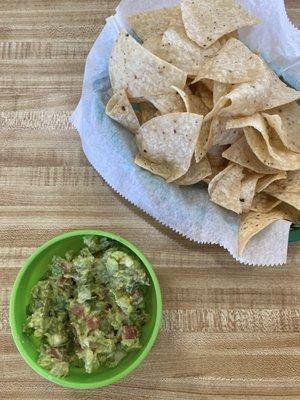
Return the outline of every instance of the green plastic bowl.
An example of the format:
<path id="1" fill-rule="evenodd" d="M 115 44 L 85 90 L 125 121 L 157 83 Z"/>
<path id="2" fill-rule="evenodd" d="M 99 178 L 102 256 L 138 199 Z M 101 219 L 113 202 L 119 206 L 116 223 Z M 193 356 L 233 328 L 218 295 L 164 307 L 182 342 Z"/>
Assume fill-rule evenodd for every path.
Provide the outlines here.
<path id="1" fill-rule="evenodd" d="M 102 387 L 114 383 L 127 375 L 135 369 L 147 355 L 154 343 L 158 333 L 160 324 L 162 309 L 162 304 L 160 288 L 157 278 L 150 264 L 143 254 L 132 244 L 119 236 L 107 232 L 95 230 L 81 230 L 63 234 L 52 239 L 41 246 L 30 256 L 21 269 L 17 277 L 13 287 L 10 302 L 9 318 L 13 338 L 18 349 L 21 355 L 31 368 L 43 377 L 50 381 L 62 386 L 75 389 L 89 389 Z M 144 327 L 142 333 L 141 338 L 142 348 L 138 350 L 130 352 L 116 367 L 112 369 L 101 367 L 96 371 L 91 374 L 87 374 L 83 369 L 79 368 L 71 367 L 69 375 L 63 378 L 53 376 L 46 370 L 41 367 L 37 364 L 38 350 L 36 339 L 26 336 L 22 330 L 26 317 L 26 308 L 30 298 L 31 289 L 41 278 L 45 273 L 51 261 L 53 255 L 58 255 L 63 256 L 65 252 L 71 249 L 78 251 L 83 247 L 82 237 L 88 235 L 96 235 L 102 237 L 108 237 L 124 245 L 134 253 L 140 260 L 146 269 L 150 280 L 150 286 L 146 291 L 146 308 L 151 318 Z"/>

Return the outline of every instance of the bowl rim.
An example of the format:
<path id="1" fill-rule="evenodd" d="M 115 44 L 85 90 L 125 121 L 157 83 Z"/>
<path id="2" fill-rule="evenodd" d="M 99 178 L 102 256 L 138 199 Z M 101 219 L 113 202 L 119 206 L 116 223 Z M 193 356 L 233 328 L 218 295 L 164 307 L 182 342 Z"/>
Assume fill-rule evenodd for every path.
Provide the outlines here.
<path id="1" fill-rule="evenodd" d="M 20 354 L 29 366 L 37 373 L 44 378 L 56 384 L 67 388 L 78 389 L 93 389 L 103 387 L 115 383 L 129 374 L 144 360 L 153 346 L 159 331 L 162 313 L 162 300 L 160 286 L 157 277 L 151 264 L 140 250 L 133 244 L 117 234 L 100 230 L 88 229 L 84 229 L 64 233 L 54 237 L 41 245 L 25 260 L 13 284 L 9 305 L 9 323 L 13 339 Z M 45 370 L 29 357 L 22 343 L 21 337 L 17 333 L 17 322 L 14 316 L 14 310 L 16 306 L 16 297 L 20 284 L 27 269 L 35 258 L 50 246 L 60 241 L 72 237 L 85 235 L 95 235 L 103 237 L 107 237 L 117 241 L 131 250 L 140 260 L 150 275 L 155 293 L 157 306 L 157 315 L 151 335 L 148 342 L 139 355 L 129 366 L 119 373 L 98 383 L 96 382 L 93 383 L 71 382 L 66 381 L 62 378 L 51 375 L 49 371 Z"/>

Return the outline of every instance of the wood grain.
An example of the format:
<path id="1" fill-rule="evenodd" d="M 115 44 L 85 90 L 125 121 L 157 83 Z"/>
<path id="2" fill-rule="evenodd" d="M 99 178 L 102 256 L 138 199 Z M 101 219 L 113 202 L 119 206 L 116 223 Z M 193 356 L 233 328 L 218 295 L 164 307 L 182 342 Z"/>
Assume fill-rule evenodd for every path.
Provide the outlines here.
<path id="1" fill-rule="evenodd" d="M 82 151 L 78 136 L 67 120 L 80 96 L 85 58 L 106 17 L 111 14 L 119 1 L 97 0 L 1 0 L 0 7 L 0 283 L 0 398 L 9 400 L 58 399 L 75 399 L 129 400 L 133 399 L 188 400 L 300 399 L 300 300 L 299 296 L 300 268 L 300 242 L 290 245 L 287 265 L 281 268 L 244 267 L 238 264 L 220 248 L 212 246 L 199 246 L 183 239 L 160 225 L 126 202 L 112 191 L 89 165 Z M 111 230 L 126 237 L 142 249 L 155 267 L 163 291 L 164 309 L 160 333 L 156 344 L 148 357 L 137 370 L 121 382 L 104 389 L 84 392 L 62 389 L 44 380 L 30 370 L 18 353 L 12 341 L 8 324 L 8 305 L 11 288 L 22 262 L 40 244 L 58 233 L 82 227 Z M 291 18 L 295 24 L 300 25 L 300 4 L 298 0 L 290 0 L 286 2 Z"/>

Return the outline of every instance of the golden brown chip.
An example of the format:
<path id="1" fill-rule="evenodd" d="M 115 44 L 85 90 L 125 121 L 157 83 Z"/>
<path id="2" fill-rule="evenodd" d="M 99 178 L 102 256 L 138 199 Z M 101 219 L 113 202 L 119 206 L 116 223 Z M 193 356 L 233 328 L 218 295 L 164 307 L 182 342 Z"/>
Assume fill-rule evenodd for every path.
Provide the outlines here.
<path id="1" fill-rule="evenodd" d="M 137 116 L 133 108 L 128 99 L 125 91 L 121 90 L 113 95 L 107 104 L 106 109 L 106 113 L 109 117 L 113 119 L 132 132 L 135 133 L 139 130 L 140 124 Z"/>
<path id="2" fill-rule="evenodd" d="M 205 78 L 228 84 L 234 84 L 253 81 L 264 75 L 264 65 L 261 59 L 247 48 L 242 42 L 234 38 L 230 38 L 216 55 L 208 59 L 202 64 L 198 74 L 193 83 L 197 82 Z"/>
<path id="3" fill-rule="evenodd" d="M 263 113 L 263 115 L 266 119 L 268 123 L 277 133 L 284 146 L 288 149 L 292 151 L 300 153 L 300 133 L 299 135 L 300 127 L 300 105 L 296 102 L 292 102 L 282 106 L 268 111 L 267 113 Z"/>
<path id="4" fill-rule="evenodd" d="M 188 185 L 192 185 L 197 183 L 201 181 L 207 177 L 212 173 L 211 167 L 207 157 L 205 157 L 198 163 L 196 162 L 194 156 L 193 158 L 190 167 L 186 174 L 180 178 L 174 181 L 175 184 L 184 186 Z"/>
<path id="5" fill-rule="evenodd" d="M 246 140 L 245 136 L 243 136 L 234 143 L 222 154 L 224 158 L 243 166 L 259 174 L 275 174 L 279 172 L 279 170 L 269 167 L 263 164 L 255 155 L 252 151 Z M 206 120 L 203 124 L 204 125 L 208 123 Z"/>
<path id="6" fill-rule="evenodd" d="M 251 211 L 259 212 L 263 212 L 264 213 L 269 212 L 279 205 L 281 201 L 265 193 L 260 193 L 256 194 L 252 202 L 251 209 Z"/>
<path id="7" fill-rule="evenodd" d="M 140 13 L 132 15 L 128 17 L 128 21 L 129 25 L 140 38 L 144 41 L 149 38 L 156 34 L 163 34 L 166 30 L 171 22 L 178 23 L 182 24 L 182 20 L 180 7 L 172 7 L 162 8 L 150 11 Z"/>
<path id="8" fill-rule="evenodd" d="M 203 47 L 209 47 L 217 40 L 224 35 L 233 31 L 241 27 L 255 24 L 259 22 L 257 18 L 249 14 L 246 10 L 241 7 L 233 0 L 181 0 L 182 19 L 188 36 L 200 46 Z"/>
<path id="9" fill-rule="evenodd" d="M 258 193 L 259 193 L 266 188 L 272 183 L 278 180 L 286 179 L 287 177 L 287 173 L 284 171 L 282 171 L 278 173 L 273 175 L 267 175 L 260 178 L 257 184 L 256 191 Z"/>
<path id="10" fill-rule="evenodd" d="M 242 186 L 242 180 L 244 176 L 243 167 L 236 164 L 231 163 L 210 182 L 208 188 L 208 192 L 210 196 L 211 201 L 219 205 L 236 213 L 241 214 L 242 212 L 242 203 L 240 199 L 241 190 Z"/>
<path id="11" fill-rule="evenodd" d="M 185 113 L 173 113 L 153 118 L 141 127 L 136 137 L 139 150 L 143 157 L 155 164 L 161 170 L 162 166 L 170 171 L 167 181 L 171 182 L 181 177 L 186 174 L 190 166 L 198 137 L 200 132 L 203 117 L 197 114 Z"/>
<path id="12" fill-rule="evenodd" d="M 130 98 L 144 98 L 161 94 L 172 93 L 171 85 L 184 89 L 187 78 L 187 74 L 170 64 L 160 59 L 144 48 L 129 35 L 126 31 L 122 31 L 117 40 L 111 54 L 109 66 L 109 73 L 112 87 L 115 92 L 120 90 L 125 89 Z"/>

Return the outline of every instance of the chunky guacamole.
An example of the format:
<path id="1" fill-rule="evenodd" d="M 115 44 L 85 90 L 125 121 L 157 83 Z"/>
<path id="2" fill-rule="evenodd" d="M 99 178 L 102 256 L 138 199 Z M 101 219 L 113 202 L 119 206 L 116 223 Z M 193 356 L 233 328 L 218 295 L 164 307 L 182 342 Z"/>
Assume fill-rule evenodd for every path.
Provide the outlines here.
<path id="1" fill-rule="evenodd" d="M 64 258 L 55 256 L 46 275 L 33 287 L 24 331 L 29 335 L 33 335 L 40 339 L 41 344 L 38 364 L 56 376 L 67 376 L 70 366 L 84 367 L 87 373 L 91 373 L 100 366 L 115 367 L 126 355 L 131 350 L 141 348 L 140 340 L 141 330 L 148 317 L 145 308 L 144 292 L 149 283 L 145 270 L 140 263 L 128 250 L 110 239 L 93 236 L 88 236 L 83 238 L 85 247 L 76 255 L 71 251 L 66 253 Z"/>

